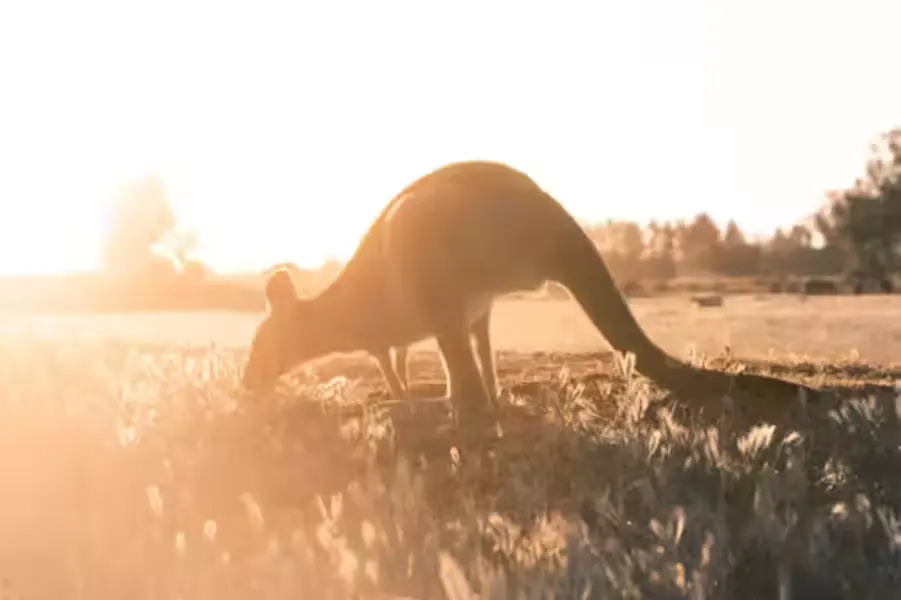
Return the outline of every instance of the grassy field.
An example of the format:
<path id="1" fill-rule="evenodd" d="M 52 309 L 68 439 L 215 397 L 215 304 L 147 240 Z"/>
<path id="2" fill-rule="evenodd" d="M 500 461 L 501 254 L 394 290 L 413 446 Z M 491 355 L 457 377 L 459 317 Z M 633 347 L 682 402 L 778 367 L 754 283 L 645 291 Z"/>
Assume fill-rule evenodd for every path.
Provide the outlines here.
<path id="1" fill-rule="evenodd" d="M 901 333 L 901 297 L 728 297 L 724 308 L 696 309 L 684 297 L 631 302 L 649 335 L 676 355 L 700 354 L 838 388 L 846 402 L 828 415 L 814 412 L 785 431 L 763 425 L 749 431 L 701 425 L 669 412 L 664 393 L 611 358 L 601 338 L 571 302 L 505 302 L 493 322 L 505 395 L 495 429 L 455 438 L 440 405 L 425 402 L 415 410 L 369 410 L 354 418 L 341 413 L 384 391 L 374 366 L 362 356 L 335 357 L 310 364 L 266 402 L 255 402 L 235 392 L 247 342 L 259 316 L 219 314 L 65 317 L 6 316 L 0 319 L 0 481 L 3 485 L 0 518 L 0 592 L 27 598 L 715 598 L 892 598 L 901 584 L 901 487 L 894 348 Z M 416 352 L 410 371 L 417 393 L 430 397 L 443 390 L 442 376 L 432 343 Z"/>
<path id="2" fill-rule="evenodd" d="M 633 311 L 650 336 L 667 350 L 683 357 L 690 350 L 710 354 L 720 353 L 728 345 L 736 355 L 753 358 L 806 356 L 818 360 L 835 360 L 853 356 L 888 365 L 899 361 L 893 348 L 901 339 L 901 295 L 800 297 L 792 295 L 728 296 L 722 308 L 697 309 L 686 296 L 630 300 Z M 263 314 L 216 312 L 168 312 L 118 315 L 0 315 L 0 335 L 91 341 L 100 339 L 167 344 L 246 346 Z M 492 333 L 499 350 L 526 352 L 591 352 L 609 348 L 574 302 L 566 301 L 500 301 L 493 316 Z M 435 350 L 434 342 L 418 344 L 418 349 Z"/>

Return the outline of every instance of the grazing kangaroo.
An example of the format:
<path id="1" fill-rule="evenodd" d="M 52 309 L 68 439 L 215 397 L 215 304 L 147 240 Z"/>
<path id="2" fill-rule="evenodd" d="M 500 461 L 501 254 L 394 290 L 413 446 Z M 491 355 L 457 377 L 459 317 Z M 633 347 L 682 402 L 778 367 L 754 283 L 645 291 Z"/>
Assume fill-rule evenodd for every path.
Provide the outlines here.
<path id="1" fill-rule="evenodd" d="M 688 402 L 697 394 L 722 395 L 735 392 L 795 394 L 800 386 L 783 380 L 748 374 L 735 375 L 694 367 L 667 354 L 645 334 L 619 292 L 598 249 L 573 217 L 553 198 L 524 173 L 496 162 L 461 162 L 444 166 L 418 179 L 392 199 L 371 226 L 342 272 L 318 295 L 300 298 L 286 270 L 273 273 L 265 288 L 270 312 L 256 331 L 242 381 L 251 390 L 272 386 L 277 378 L 307 360 L 332 353 L 365 350 L 376 359 L 394 396 L 403 397 L 407 391 L 390 357 L 393 348 L 406 365 L 406 346 L 434 336 L 444 363 L 448 396 L 458 422 L 476 417 L 491 405 L 499 390 L 489 331 L 492 303 L 497 297 L 511 292 L 533 290 L 552 280 L 566 287 L 596 327 L 616 350 L 635 354 L 635 369 L 669 390 L 686 393 Z"/>

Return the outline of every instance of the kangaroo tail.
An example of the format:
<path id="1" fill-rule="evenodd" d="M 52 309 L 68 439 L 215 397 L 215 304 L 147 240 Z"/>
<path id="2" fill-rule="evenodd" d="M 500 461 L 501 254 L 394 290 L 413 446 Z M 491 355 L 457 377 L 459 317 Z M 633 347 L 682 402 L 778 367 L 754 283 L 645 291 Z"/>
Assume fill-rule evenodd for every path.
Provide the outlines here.
<path id="1" fill-rule="evenodd" d="M 606 264 L 593 242 L 575 220 L 571 220 L 569 230 L 563 234 L 553 260 L 552 271 L 556 280 L 567 288 L 595 326 L 616 351 L 634 353 L 636 361 L 636 370 L 664 387 L 676 391 L 689 384 L 694 389 L 700 386 L 712 391 L 727 391 L 729 383 L 725 373 L 696 368 L 672 356 L 651 340 L 636 320 L 627 303 L 618 289 Z"/>

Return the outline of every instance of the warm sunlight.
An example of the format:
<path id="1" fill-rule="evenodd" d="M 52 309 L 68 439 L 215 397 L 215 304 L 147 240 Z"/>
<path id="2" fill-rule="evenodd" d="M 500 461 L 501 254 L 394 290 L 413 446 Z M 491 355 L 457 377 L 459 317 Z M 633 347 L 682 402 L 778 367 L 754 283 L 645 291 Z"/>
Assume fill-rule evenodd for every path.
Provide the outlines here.
<path id="1" fill-rule="evenodd" d="M 814 27 L 804 26 L 813 16 L 803 4 L 643 0 L 633 3 L 576 3 L 540 4 L 455 2 L 451 11 L 439 3 L 255 3 L 243 9 L 198 0 L 138 4 L 93 0 L 76 4 L 63 2 L 5 3 L 0 10 L 0 160 L 5 165 L 0 176 L 0 273 L 54 272 L 96 268 L 108 209 L 116 185 L 151 171 L 161 174 L 180 218 L 198 230 L 201 256 L 219 271 L 257 269 L 285 259 L 312 266 L 330 256 L 346 259 L 369 222 L 392 195 L 416 177 L 446 162 L 472 158 L 498 159 L 528 171 L 581 219 L 689 217 L 705 209 L 718 219 L 735 218 L 749 232 L 763 232 L 802 219 L 819 206 L 822 189 L 848 184 L 858 170 L 869 137 L 897 123 L 901 84 L 883 74 L 893 69 L 893 27 L 901 7 L 885 0 L 820 5 Z"/>
<path id="2" fill-rule="evenodd" d="M 901 78 L 897 76 L 900 0 L 810 2 L 766 0 L 451 0 L 255 0 L 0 0 L 0 598 L 376 599 L 626 598 L 898 598 L 901 473 Z M 396 193 L 423 179 L 376 221 Z"/>

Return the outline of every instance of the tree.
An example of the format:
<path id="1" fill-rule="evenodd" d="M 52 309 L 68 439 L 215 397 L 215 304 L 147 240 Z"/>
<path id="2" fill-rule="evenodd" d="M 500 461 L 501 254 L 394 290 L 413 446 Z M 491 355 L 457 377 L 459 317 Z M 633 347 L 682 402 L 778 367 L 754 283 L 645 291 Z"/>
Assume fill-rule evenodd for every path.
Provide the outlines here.
<path id="1" fill-rule="evenodd" d="M 746 245 L 746 239 L 743 232 L 734 220 L 730 220 L 727 225 L 723 238 L 723 243 L 726 248 L 732 248 L 741 247 Z"/>
<path id="2" fill-rule="evenodd" d="M 587 228 L 587 233 L 604 257 L 606 263 L 615 278 L 630 277 L 637 275 L 642 265 L 642 258 L 645 248 L 644 236 L 640 227 L 636 223 L 609 219 L 604 223 Z"/>
<path id="3" fill-rule="evenodd" d="M 637 223 L 631 222 L 623 222 L 618 224 L 618 232 L 620 252 L 623 256 L 625 261 L 631 265 L 636 265 L 641 259 L 645 249 L 645 243 L 641 229 Z"/>
<path id="4" fill-rule="evenodd" d="M 783 277 L 790 275 L 831 275 L 842 269 L 836 266 L 837 261 L 834 247 L 820 248 L 813 248 L 813 233 L 807 226 L 797 224 L 787 231 L 779 228 L 771 238 L 762 247 L 762 265 L 765 271 Z"/>
<path id="5" fill-rule="evenodd" d="M 686 262 L 693 268 L 703 270 L 711 270 L 715 268 L 715 263 L 720 246 L 720 230 L 707 213 L 700 213 L 682 232 L 681 246 Z"/>
<path id="6" fill-rule="evenodd" d="M 748 244 L 744 233 L 734 220 L 730 220 L 723 236 L 722 246 L 717 259 L 713 261 L 713 268 L 717 271 L 726 275 L 737 276 L 750 275 L 759 272 L 760 260 L 760 248 L 756 245 Z"/>
<path id="7" fill-rule="evenodd" d="M 151 174 L 144 178 L 130 182 L 121 188 L 114 200 L 111 212 L 107 240 L 104 253 L 105 269 L 114 274 L 155 279 L 176 274 L 180 270 L 185 270 L 192 261 L 196 262 L 192 255 L 197 245 L 196 233 L 178 223 L 162 179 L 157 174 Z M 199 268 L 192 266 L 192 274 L 197 275 Z"/>
<path id="8" fill-rule="evenodd" d="M 878 136 L 871 145 L 863 175 L 848 189 L 830 192 L 827 196 L 827 205 L 817 214 L 816 225 L 827 244 L 841 249 L 846 255 L 845 268 L 854 267 L 880 277 L 897 270 L 898 256 L 901 245 L 901 129 L 893 129 Z"/>
<path id="9" fill-rule="evenodd" d="M 804 249 L 808 249 L 812 247 L 813 234 L 808 228 L 799 224 L 795 224 L 788 233 L 788 239 L 792 247 Z"/>
<path id="10" fill-rule="evenodd" d="M 677 241 L 677 232 L 675 227 L 668 221 L 667 221 L 660 230 L 661 242 L 661 252 L 665 255 L 670 257 L 674 262 L 676 261 Z"/>
<path id="11" fill-rule="evenodd" d="M 672 278 L 676 273 L 676 266 L 674 252 L 674 235 L 672 225 L 668 222 L 662 225 L 653 220 L 647 226 L 647 240 L 645 252 L 645 267 L 648 275 L 661 278 Z"/>
<path id="12" fill-rule="evenodd" d="M 176 219 L 162 181 L 157 175 L 150 175 L 144 179 L 127 184 L 119 191 L 112 206 L 108 237 L 104 254 L 106 269 L 117 274 L 130 274 L 136 271 L 144 272 L 154 262 L 151 248 L 163 235 L 174 227 Z"/>

